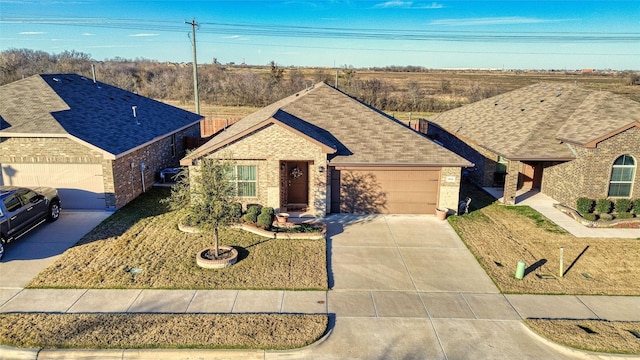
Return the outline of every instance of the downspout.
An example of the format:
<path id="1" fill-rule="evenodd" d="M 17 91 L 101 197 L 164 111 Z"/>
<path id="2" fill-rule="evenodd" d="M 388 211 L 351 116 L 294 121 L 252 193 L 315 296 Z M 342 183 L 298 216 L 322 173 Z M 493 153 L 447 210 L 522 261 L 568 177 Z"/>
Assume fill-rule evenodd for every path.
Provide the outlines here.
<path id="1" fill-rule="evenodd" d="M 145 163 L 143 162 L 141 162 L 139 166 L 140 166 L 141 176 L 142 185 L 142 189 L 143 193 L 146 192 L 145 179 L 144 173 L 145 167 Z"/>

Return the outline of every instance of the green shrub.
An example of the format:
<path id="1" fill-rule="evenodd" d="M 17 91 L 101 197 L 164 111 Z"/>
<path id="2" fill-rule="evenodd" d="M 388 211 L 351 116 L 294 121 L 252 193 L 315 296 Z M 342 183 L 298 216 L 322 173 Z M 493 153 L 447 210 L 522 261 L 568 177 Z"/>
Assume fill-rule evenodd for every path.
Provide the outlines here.
<path id="1" fill-rule="evenodd" d="M 257 218 L 256 226 L 265 230 L 270 228 L 272 224 L 273 223 L 272 218 L 269 214 L 261 213 Z"/>
<path id="2" fill-rule="evenodd" d="M 616 199 L 614 204 L 615 212 L 618 213 L 626 213 L 631 207 L 631 200 L 629 199 Z"/>
<path id="3" fill-rule="evenodd" d="M 271 207 L 263 207 L 261 210 L 261 214 L 267 214 L 273 216 L 275 213 L 274 209 Z"/>
<path id="4" fill-rule="evenodd" d="M 603 213 L 599 215 L 600 220 L 605 221 L 609 221 L 613 219 L 613 215 L 608 213 Z"/>
<path id="5" fill-rule="evenodd" d="M 260 212 L 260 207 L 256 205 L 250 205 L 247 210 L 247 213 L 243 216 L 243 220 L 248 223 L 254 224 L 257 222 L 258 214 L 259 210 Z"/>
<path id="6" fill-rule="evenodd" d="M 632 213 L 636 215 L 640 215 L 640 198 L 633 200 L 633 204 Z"/>
<path id="7" fill-rule="evenodd" d="M 596 215 L 593 213 L 587 213 L 583 215 L 583 218 L 589 221 L 595 221 L 596 219 Z"/>
<path id="8" fill-rule="evenodd" d="M 618 212 L 616 216 L 616 219 L 629 219 L 633 217 L 633 215 L 631 213 L 627 212 Z"/>
<path id="9" fill-rule="evenodd" d="M 242 216 L 242 204 L 238 202 L 235 202 L 230 204 L 230 213 L 232 217 L 234 222 L 235 222 L 239 221 Z"/>
<path id="10" fill-rule="evenodd" d="M 583 215 L 586 214 L 591 213 L 593 208 L 594 202 L 594 200 L 585 197 L 581 197 L 577 199 L 577 205 L 576 209 L 579 213 Z"/>
<path id="11" fill-rule="evenodd" d="M 611 210 L 612 204 L 610 200 L 606 199 L 598 199 L 596 202 L 596 209 L 599 215 L 606 214 L 608 214 Z"/>
<path id="12" fill-rule="evenodd" d="M 267 229 L 270 228 L 274 220 L 274 209 L 270 207 L 263 207 L 260 214 L 257 218 L 257 226 L 263 229 Z"/>

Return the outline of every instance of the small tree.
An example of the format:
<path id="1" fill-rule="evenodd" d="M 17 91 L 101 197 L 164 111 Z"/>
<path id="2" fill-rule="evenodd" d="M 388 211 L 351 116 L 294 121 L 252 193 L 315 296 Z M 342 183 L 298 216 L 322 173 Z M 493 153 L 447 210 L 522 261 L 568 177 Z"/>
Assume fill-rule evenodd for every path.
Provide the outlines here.
<path id="1" fill-rule="evenodd" d="M 219 257 L 219 229 L 227 226 L 236 221 L 238 216 L 235 200 L 235 189 L 228 177 L 231 164 L 226 161 L 205 158 L 200 160 L 199 164 L 189 176 L 181 175 L 178 182 L 172 189 L 171 196 L 166 201 L 172 210 L 186 208 L 188 216 L 202 231 L 214 231 L 215 249 L 214 258 Z"/>

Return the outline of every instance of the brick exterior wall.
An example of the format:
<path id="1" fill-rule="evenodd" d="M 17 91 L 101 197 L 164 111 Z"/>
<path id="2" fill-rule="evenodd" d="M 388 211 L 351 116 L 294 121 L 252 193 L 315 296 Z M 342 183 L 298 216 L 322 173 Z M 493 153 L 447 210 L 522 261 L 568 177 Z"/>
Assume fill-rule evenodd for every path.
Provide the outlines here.
<path id="1" fill-rule="evenodd" d="M 442 167 L 440 175 L 440 183 L 438 204 L 438 208 L 442 209 L 447 208 L 457 213 L 458 209 L 458 203 L 460 199 L 460 191 L 461 171 L 461 167 Z"/>
<path id="2" fill-rule="evenodd" d="M 237 165 L 256 165 L 258 174 L 257 197 L 239 199 L 245 208 L 247 204 L 259 204 L 279 210 L 282 206 L 281 187 L 281 161 L 307 161 L 309 165 L 308 175 L 309 179 L 309 207 L 308 211 L 317 216 L 324 216 L 328 211 L 326 199 L 327 195 L 327 159 L 320 146 L 278 125 L 270 125 L 265 128 L 235 142 L 226 147 L 207 156 L 222 159 L 234 159 Z M 320 173 L 318 167 L 323 166 L 324 172 Z"/>
<path id="3" fill-rule="evenodd" d="M 613 162 L 621 155 L 630 155 L 634 158 L 636 166 L 635 178 L 632 188 L 631 198 L 640 198 L 640 176 L 639 172 L 640 164 L 640 128 L 634 127 L 601 142 L 593 149 L 576 146 L 572 146 L 576 156 L 576 160 L 564 163 L 550 165 L 544 169 L 542 191 L 562 203 L 575 209 L 577 199 L 582 196 L 594 199 L 607 197 Z"/>
<path id="4" fill-rule="evenodd" d="M 181 158 L 186 156 L 185 137 L 199 137 L 200 131 L 200 125 L 196 124 L 177 133 L 175 145 L 176 149 L 175 156 L 172 156 L 172 141 L 171 136 L 167 136 L 147 146 L 128 153 L 112 162 L 111 171 L 104 171 L 107 208 L 118 209 L 137 197 L 143 192 L 143 173 L 140 164 L 144 162 L 144 184 L 145 190 L 151 188 L 157 179 L 160 170 L 167 167 L 177 167 Z"/>
<path id="5" fill-rule="evenodd" d="M 66 138 L 50 138 L 44 137 L 22 138 L 2 138 L 0 142 L 0 163 L 30 163 L 55 164 L 66 163 L 89 164 L 102 164 L 106 209 L 118 209 L 142 193 L 141 172 L 139 166 L 139 162 L 145 162 L 145 184 L 147 189 L 152 186 L 157 172 L 162 168 L 179 165 L 179 161 L 185 154 L 185 147 L 184 136 L 199 137 L 199 124 L 196 124 L 176 134 L 176 155 L 172 158 L 171 145 L 171 138 L 167 137 L 115 160 L 105 160 L 102 152 L 85 146 L 73 140 Z M 135 165 L 135 169 L 130 169 L 132 161 Z"/>
<path id="6" fill-rule="evenodd" d="M 489 187 L 494 186 L 494 173 L 497 167 L 498 155 L 473 143 L 466 143 L 453 135 L 429 122 L 427 128 L 427 136 L 441 143 L 448 149 L 461 156 L 474 164 L 475 168 L 467 170 L 467 175 L 471 181 L 484 187 Z"/>

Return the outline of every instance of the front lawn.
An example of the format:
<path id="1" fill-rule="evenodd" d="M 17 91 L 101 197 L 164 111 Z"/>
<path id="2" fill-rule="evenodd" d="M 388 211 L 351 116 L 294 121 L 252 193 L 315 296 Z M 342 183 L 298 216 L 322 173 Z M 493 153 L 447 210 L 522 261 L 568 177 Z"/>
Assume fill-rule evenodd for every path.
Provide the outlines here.
<path id="1" fill-rule="evenodd" d="M 178 230 L 177 225 L 181 212 L 169 211 L 158 201 L 170 194 L 167 188 L 153 188 L 148 192 L 118 211 L 85 236 L 78 244 L 68 250 L 53 264 L 31 281 L 28 287 L 37 288 L 148 288 L 171 289 L 307 289 L 326 290 L 328 286 L 326 263 L 326 242 L 321 240 L 301 240 L 269 239 L 238 229 L 227 229 L 220 232 L 221 245 L 232 245 L 240 251 L 238 263 L 228 268 L 215 270 L 201 269 L 195 263 L 195 253 L 213 244 L 213 235 L 185 233 Z"/>
<path id="2" fill-rule="evenodd" d="M 634 295 L 640 295 L 640 272 L 636 271 L 640 266 L 640 241 L 632 239 L 590 238 L 577 238 L 563 230 L 531 208 L 524 206 L 507 206 L 492 204 L 464 216 L 450 217 L 450 223 L 503 293 L 550 294 Z M 519 260 L 526 261 L 525 279 L 517 280 L 514 275 Z M 563 277 L 560 277 L 560 248 L 564 249 Z"/>

